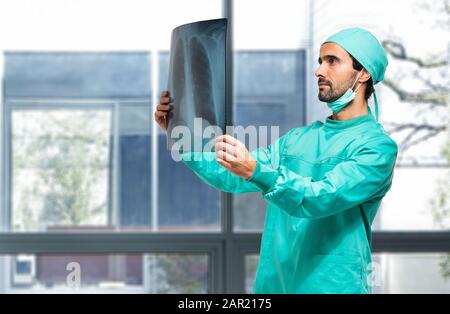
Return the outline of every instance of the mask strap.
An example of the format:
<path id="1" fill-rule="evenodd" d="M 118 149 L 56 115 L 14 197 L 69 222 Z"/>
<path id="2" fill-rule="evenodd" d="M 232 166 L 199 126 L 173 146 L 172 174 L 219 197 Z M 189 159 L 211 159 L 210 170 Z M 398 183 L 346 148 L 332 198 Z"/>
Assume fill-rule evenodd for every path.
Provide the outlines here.
<path id="1" fill-rule="evenodd" d="M 360 79 L 363 73 L 363 70 L 361 70 L 361 74 L 355 81 L 351 89 L 353 89 L 353 88 L 358 80 Z M 354 93 L 356 93 L 356 92 L 362 84 L 361 84 L 355 89 Z"/>
<path id="2" fill-rule="evenodd" d="M 379 115 L 378 103 L 376 95 L 375 88 L 373 94 L 374 98 L 375 108 L 375 113 L 376 121 L 378 121 Z M 356 84 L 357 80 L 361 77 L 363 73 L 362 72 L 359 78 L 355 80 L 355 82 L 352 87 Z M 368 107 L 369 113 L 373 115 L 371 111 L 369 104 Z M 362 84 L 358 86 L 354 92 L 355 93 Z"/>

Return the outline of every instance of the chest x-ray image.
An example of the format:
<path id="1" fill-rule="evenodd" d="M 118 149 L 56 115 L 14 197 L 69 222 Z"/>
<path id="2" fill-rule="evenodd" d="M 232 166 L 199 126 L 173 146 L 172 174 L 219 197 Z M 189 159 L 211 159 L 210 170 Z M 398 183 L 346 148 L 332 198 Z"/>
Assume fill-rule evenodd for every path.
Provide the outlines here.
<path id="1" fill-rule="evenodd" d="M 176 150 L 180 152 L 201 151 L 211 138 L 202 138 L 203 129 L 209 126 L 219 127 L 225 133 L 225 62 L 227 18 L 201 21 L 179 26 L 172 31 L 169 71 L 168 88 L 171 94 L 173 108 L 168 116 L 167 150 L 175 149 L 174 145 L 178 142 Z M 190 139 L 184 138 L 183 143 L 187 144 L 180 148 L 180 137 L 179 132 L 172 132 L 175 128 L 175 131 L 189 129 L 189 134 L 182 133 L 184 137 L 188 136 Z"/>

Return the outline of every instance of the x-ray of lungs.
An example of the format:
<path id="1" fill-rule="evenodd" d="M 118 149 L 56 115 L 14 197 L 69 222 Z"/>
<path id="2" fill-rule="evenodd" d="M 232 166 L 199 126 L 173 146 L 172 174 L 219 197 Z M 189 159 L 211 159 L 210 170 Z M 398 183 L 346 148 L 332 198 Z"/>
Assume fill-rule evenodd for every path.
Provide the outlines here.
<path id="1" fill-rule="evenodd" d="M 221 132 L 225 132 L 225 60 L 227 19 L 215 19 L 196 22 L 179 26 L 172 31 L 168 85 L 173 107 L 168 116 L 167 149 L 181 152 L 211 150 L 205 147 L 205 144 L 211 141 L 215 136 L 206 133 L 207 137 L 203 135 L 205 128 L 212 130 L 220 128 Z"/>

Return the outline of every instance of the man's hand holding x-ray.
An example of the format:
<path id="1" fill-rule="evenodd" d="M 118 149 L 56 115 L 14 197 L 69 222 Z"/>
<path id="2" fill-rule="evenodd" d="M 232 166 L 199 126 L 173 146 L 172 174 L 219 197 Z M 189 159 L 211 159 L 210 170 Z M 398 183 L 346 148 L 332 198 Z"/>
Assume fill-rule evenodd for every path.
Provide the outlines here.
<path id="1" fill-rule="evenodd" d="M 256 160 L 251 155 L 243 143 L 229 135 L 221 135 L 216 138 L 215 145 L 216 161 L 222 166 L 232 173 L 242 178 L 247 179 L 251 177 L 256 167 Z M 163 91 L 160 98 L 160 102 L 154 115 L 155 120 L 164 131 L 167 131 L 167 119 L 169 111 L 173 108 L 169 105 L 171 101 L 170 95 L 168 91 Z"/>

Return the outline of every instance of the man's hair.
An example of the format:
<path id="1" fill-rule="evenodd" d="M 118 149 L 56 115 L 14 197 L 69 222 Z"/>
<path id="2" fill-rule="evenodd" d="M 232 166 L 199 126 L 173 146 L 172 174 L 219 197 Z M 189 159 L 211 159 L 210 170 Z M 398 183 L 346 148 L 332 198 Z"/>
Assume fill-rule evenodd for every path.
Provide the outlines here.
<path id="1" fill-rule="evenodd" d="M 367 101 L 370 97 L 374 91 L 374 89 L 372 77 L 365 83 L 367 83 L 365 91 L 365 100 Z M 351 56 L 352 60 L 353 69 L 360 71 L 364 68 L 363 67 L 350 53 L 350 58 Z"/>

